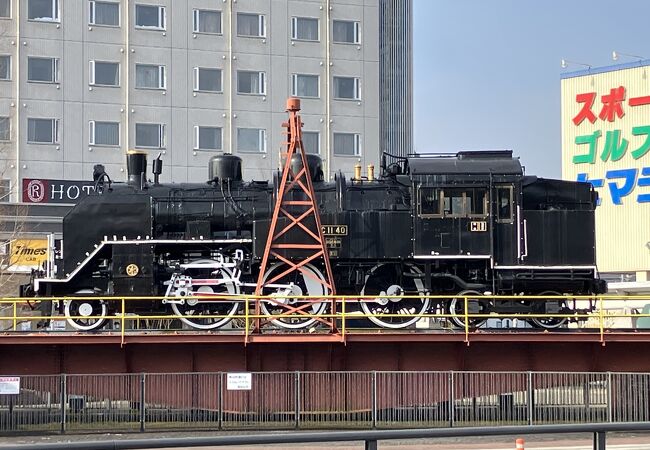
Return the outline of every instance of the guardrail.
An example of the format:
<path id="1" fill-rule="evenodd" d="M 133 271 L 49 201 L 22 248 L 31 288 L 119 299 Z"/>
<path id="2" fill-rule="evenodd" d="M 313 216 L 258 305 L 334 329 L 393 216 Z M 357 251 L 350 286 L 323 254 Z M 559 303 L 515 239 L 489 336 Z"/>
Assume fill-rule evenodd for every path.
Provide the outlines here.
<path id="1" fill-rule="evenodd" d="M 454 311 L 444 310 L 440 307 L 432 311 L 422 312 L 404 308 L 397 313 L 374 313 L 365 311 L 361 304 L 376 305 L 380 302 L 415 300 L 444 305 L 450 303 L 450 296 L 380 296 L 325 296 L 316 298 L 303 296 L 258 296 L 230 295 L 223 297 L 210 297 L 209 302 L 240 305 L 227 314 L 203 314 L 199 316 L 172 312 L 136 313 L 131 306 L 138 302 L 159 302 L 162 312 L 170 306 L 163 303 L 190 299 L 201 302 L 202 296 L 189 297 L 68 297 L 53 299 L 0 298 L 0 331 L 11 333 L 58 330 L 52 324 L 59 324 L 58 331 L 78 331 L 64 324 L 66 319 L 106 319 L 112 332 L 118 330 L 123 339 L 126 334 L 142 331 L 200 331 L 186 324 L 186 320 L 228 319 L 228 323 L 210 331 L 216 333 L 243 334 L 246 338 L 269 331 L 275 334 L 280 330 L 290 334 L 298 328 L 282 328 L 282 322 L 311 321 L 308 332 L 319 334 L 337 334 L 343 342 L 346 334 L 368 328 L 381 329 L 378 325 L 371 323 L 370 318 L 383 321 L 417 319 L 407 330 L 435 331 L 440 330 L 464 333 L 466 343 L 474 331 L 492 326 L 508 328 L 539 327 L 539 322 L 545 322 L 550 330 L 559 327 L 587 328 L 599 332 L 601 342 L 605 342 L 607 331 L 627 329 L 650 329 L 650 296 L 628 296 L 612 295 L 590 296 L 455 296 L 456 304 Z M 533 313 L 474 313 L 477 304 L 508 302 L 554 302 L 560 305 L 559 312 L 551 314 Z M 104 315 L 67 316 L 51 312 L 50 302 L 71 302 L 93 301 L 108 305 L 108 312 Z M 264 313 L 265 306 L 274 310 L 278 312 Z M 391 332 L 400 332 L 395 328 L 383 328 Z M 37 330 L 38 323 L 49 326 Z M 33 315 L 39 310 L 47 311 L 43 314 Z M 319 310 L 324 305 L 323 311 L 314 313 L 315 308 Z"/>
<path id="2" fill-rule="evenodd" d="M 7 395 L 8 389 L 0 390 L 0 433 L 19 432 L 89 432 L 206 429 L 213 430 L 272 429 L 371 429 L 430 428 L 598 423 L 650 422 L 650 373 L 476 372 L 407 372 L 374 371 L 370 372 L 293 372 L 128 374 L 23 376 L 12 380 L 19 393 Z"/>
<path id="3" fill-rule="evenodd" d="M 131 439 L 19 445 L 12 447 L 17 450 L 110 450 L 209 447 L 249 445 L 296 444 L 363 441 L 365 450 L 378 450 L 380 441 L 466 437 L 505 436 L 516 436 L 546 434 L 560 435 L 571 433 L 593 433 L 593 450 L 606 450 L 606 433 L 617 432 L 629 432 L 650 431 L 650 422 L 632 424 L 598 424 L 531 426 L 515 426 L 499 428 L 473 428 L 441 429 L 348 431 L 309 433 L 262 434 L 258 435 L 178 438 L 152 439 Z"/>

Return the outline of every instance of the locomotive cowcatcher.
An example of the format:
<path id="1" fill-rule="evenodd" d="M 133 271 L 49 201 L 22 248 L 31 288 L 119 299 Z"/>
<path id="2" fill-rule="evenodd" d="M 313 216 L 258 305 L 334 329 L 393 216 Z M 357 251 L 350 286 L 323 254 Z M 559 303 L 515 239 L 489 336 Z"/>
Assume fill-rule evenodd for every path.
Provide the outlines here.
<path id="1" fill-rule="evenodd" d="M 594 211 L 598 197 L 590 184 L 526 176 L 518 159 L 509 151 L 478 151 L 393 158 L 388 166 L 384 155 L 378 177 L 370 166 L 366 178 L 358 171 L 350 180 L 339 172 L 330 183 L 323 179 L 322 160 L 315 154 L 306 155 L 338 294 L 367 296 L 366 300 L 346 305 L 346 311 L 364 311 L 371 326 L 395 329 L 413 327 L 423 313 L 437 312 L 464 314 L 466 302 L 470 313 L 572 314 L 576 304 L 554 296 L 599 294 L 607 290 L 595 267 Z M 127 155 L 128 182 L 113 182 L 100 165 L 95 170 L 96 193 L 85 198 L 63 218 L 63 246 L 52 254 L 51 271 L 35 273 L 31 283 L 22 287 L 21 295 L 51 298 L 76 330 L 98 330 L 121 305 L 113 296 L 165 296 L 164 300 L 127 301 L 128 312 L 159 315 L 171 311 L 189 327 L 206 330 L 233 326 L 232 319 L 243 306 L 237 294 L 253 294 L 270 225 L 270 215 L 277 198 L 279 173 L 270 181 L 243 181 L 241 158 L 226 153 L 213 156 L 209 162 L 207 182 L 188 184 L 160 184 L 161 156 L 153 161 L 153 181 L 146 180 L 147 153 L 131 151 Z M 262 294 L 273 296 L 274 302 L 260 301 L 263 314 L 277 314 L 280 304 L 301 304 L 300 294 L 317 298 L 329 293 L 322 283 L 324 268 L 313 262 L 264 286 Z M 312 302 L 308 309 L 310 316 L 276 317 L 270 323 L 288 330 L 314 326 L 319 315 L 327 313 L 329 302 Z M 566 325 L 568 318 L 529 317 L 528 322 L 535 327 L 554 328 Z M 284 272 L 287 264 L 276 258 L 262 278 L 273 279 Z M 546 300 L 515 299 L 491 299 L 490 294 L 519 296 L 537 295 Z M 463 316 L 450 318 L 452 325 L 465 327 Z M 300 259 L 300 253 L 285 252 L 285 258 Z M 486 319 L 472 319 L 471 326 L 480 326 Z M 290 163 L 300 167 L 302 160 L 295 157 Z"/>

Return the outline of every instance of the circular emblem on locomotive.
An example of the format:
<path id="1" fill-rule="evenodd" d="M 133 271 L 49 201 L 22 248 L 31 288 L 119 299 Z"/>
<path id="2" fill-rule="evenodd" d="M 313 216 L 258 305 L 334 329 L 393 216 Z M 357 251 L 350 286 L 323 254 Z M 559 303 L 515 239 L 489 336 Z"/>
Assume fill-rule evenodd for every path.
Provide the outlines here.
<path id="1" fill-rule="evenodd" d="M 45 197 L 45 188 L 44 183 L 40 180 L 35 180 L 30 181 L 27 186 L 27 194 L 29 201 L 35 203 L 39 203 L 43 201 Z"/>
<path id="2" fill-rule="evenodd" d="M 126 268 L 126 274 L 131 277 L 138 275 L 139 271 L 139 267 L 135 264 L 131 263 L 133 264 L 129 264 Z"/>

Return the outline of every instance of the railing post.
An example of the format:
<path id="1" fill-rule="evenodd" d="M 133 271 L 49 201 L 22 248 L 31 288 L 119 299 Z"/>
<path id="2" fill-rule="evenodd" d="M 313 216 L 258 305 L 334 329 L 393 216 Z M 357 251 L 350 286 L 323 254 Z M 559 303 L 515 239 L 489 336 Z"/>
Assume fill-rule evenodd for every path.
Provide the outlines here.
<path id="1" fill-rule="evenodd" d="M 594 435 L 593 449 L 596 450 L 606 450 L 606 432 L 602 431 L 598 432 L 595 432 Z"/>
<path id="2" fill-rule="evenodd" d="M 372 370 L 371 377 L 372 388 L 371 392 L 372 408 L 371 414 L 372 418 L 372 427 L 374 430 L 377 426 L 377 419 L 378 415 L 377 406 L 377 372 Z M 375 444 L 376 446 L 376 441 Z"/>
<path id="3" fill-rule="evenodd" d="M 223 372 L 219 372 L 218 395 L 218 414 L 219 412 L 218 421 L 218 429 L 223 429 L 223 412 L 224 408 L 223 389 L 223 380 L 224 382 Z"/>
<path id="4" fill-rule="evenodd" d="M 468 302 L 468 298 L 466 295 L 463 299 L 464 303 L 464 307 L 465 331 L 465 341 L 468 346 L 469 344 L 469 323 Z"/>
<path id="5" fill-rule="evenodd" d="M 454 427 L 455 418 L 454 389 L 454 372 L 450 370 L 449 375 L 449 398 L 448 402 L 449 406 L 449 426 Z"/>
<path id="6" fill-rule="evenodd" d="M 613 398 L 612 391 L 612 373 L 607 371 L 607 421 L 612 424 L 613 420 L 613 411 L 612 396 Z"/>
<path id="7" fill-rule="evenodd" d="M 300 429 L 300 404 L 301 400 L 300 391 L 300 372 L 296 370 L 295 374 L 294 379 L 295 415 L 295 421 L 294 425 L 296 429 Z"/>
<path id="8" fill-rule="evenodd" d="M 146 397 L 145 387 L 146 385 L 146 374 L 142 373 L 140 377 L 140 400 L 139 409 L 140 431 L 145 432 L 146 410 L 146 403 L 145 405 Z"/>
<path id="9" fill-rule="evenodd" d="M 365 447 L 364 445 L 365 450 L 378 450 L 378 441 L 376 440 L 366 440 L 365 443 Z"/>
<path id="10" fill-rule="evenodd" d="M 533 419 L 534 411 L 534 396 L 533 389 L 532 372 L 528 370 L 527 377 L 527 393 L 528 415 L 528 424 L 533 426 L 534 417 Z"/>
<path id="11" fill-rule="evenodd" d="M 61 374 L 60 383 L 60 414 L 61 418 L 60 429 L 60 433 L 64 434 L 66 430 L 66 409 L 67 385 L 66 374 Z"/>
<path id="12" fill-rule="evenodd" d="M 17 303 L 14 299 L 13 304 L 13 331 L 17 331 Z"/>

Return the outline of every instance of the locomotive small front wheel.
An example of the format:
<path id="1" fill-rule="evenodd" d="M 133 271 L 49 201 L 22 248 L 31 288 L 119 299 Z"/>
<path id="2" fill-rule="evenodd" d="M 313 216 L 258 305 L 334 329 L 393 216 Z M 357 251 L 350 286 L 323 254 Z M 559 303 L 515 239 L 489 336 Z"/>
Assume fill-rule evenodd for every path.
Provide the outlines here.
<path id="1" fill-rule="evenodd" d="M 473 290 L 466 290 L 459 293 L 449 301 L 448 308 L 448 312 L 452 315 L 450 319 L 453 324 L 460 328 L 465 328 L 465 299 L 467 296 L 468 315 L 479 314 L 487 314 L 489 311 L 489 304 L 487 300 L 481 298 L 481 294 L 477 291 Z M 471 328 L 477 328 L 483 325 L 488 320 L 484 318 L 476 318 L 470 317 L 467 322 Z"/>
<path id="2" fill-rule="evenodd" d="M 82 298 L 84 299 L 72 299 L 64 301 L 64 311 L 66 320 L 73 328 L 83 331 L 90 331 L 99 329 L 105 325 L 108 312 L 108 308 L 106 302 L 101 299 Z M 75 295 L 89 297 L 95 295 L 94 290 L 80 290 Z"/>

